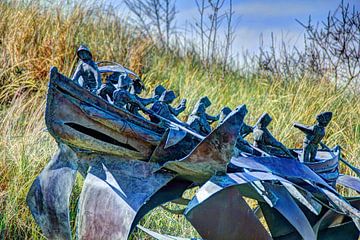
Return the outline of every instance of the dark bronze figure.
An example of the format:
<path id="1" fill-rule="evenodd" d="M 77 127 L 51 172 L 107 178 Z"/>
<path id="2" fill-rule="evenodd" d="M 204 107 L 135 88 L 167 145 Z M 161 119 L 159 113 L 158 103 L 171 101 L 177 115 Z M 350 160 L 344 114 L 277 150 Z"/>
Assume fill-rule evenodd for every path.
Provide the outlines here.
<path id="1" fill-rule="evenodd" d="M 166 88 L 161 85 L 159 85 L 155 87 L 154 91 L 153 98 L 155 98 L 159 99 L 163 93 L 165 90 L 166 92 Z"/>
<path id="2" fill-rule="evenodd" d="M 137 79 L 133 80 L 130 89 L 130 93 L 134 95 L 139 102 L 144 106 L 146 106 L 151 104 L 155 102 L 159 99 L 158 97 L 144 98 L 138 96 L 145 88 L 142 82 L 139 78 L 135 78 Z M 140 108 L 139 107 L 137 104 L 130 104 L 128 110 L 133 113 L 138 115 L 139 113 Z"/>
<path id="3" fill-rule="evenodd" d="M 93 61 L 92 55 L 90 51 L 85 45 L 81 45 L 77 51 L 77 54 L 80 60 L 78 65 L 72 78 L 72 80 L 78 84 L 91 92 L 96 92 L 100 87 L 102 82 L 101 81 L 101 75 L 98 69 L 98 68 L 97 64 Z"/>
<path id="4" fill-rule="evenodd" d="M 174 109 L 171 105 L 174 100 L 176 97 L 175 93 L 172 91 L 164 91 L 158 101 L 157 101 L 152 105 L 151 110 L 153 111 L 160 116 L 173 122 L 181 125 L 185 125 L 184 123 L 180 121 L 177 117 L 180 113 L 184 111 L 186 107 L 186 100 L 182 98 L 180 105 Z M 159 122 L 159 119 L 151 117 L 150 117 L 153 122 Z"/>
<path id="5" fill-rule="evenodd" d="M 271 155 L 282 155 L 286 154 L 289 157 L 293 157 L 292 153 L 280 142 L 273 136 L 267 128 L 267 126 L 271 123 L 272 119 L 269 114 L 265 113 L 259 118 L 259 119 L 253 131 L 254 139 L 254 146 L 258 148 Z"/>
<path id="6" fill-rule="evenodd" d="M 252 127 L 248 125 L 244 122 L 242 122 L 239 136 L 238 137 L 236 143 L 236 149 L 242 151 L 240 152 L 245 152 L 251 154 L 253 154 L 253 150 L 252 147 L 244 138 L 253 131 L 253 127 Z M 231 109 L 228 107 L 224 107 L 221 111 L 220 115 L 219 124 L 220 126 L 222 123 L 231 112 Z M 238 155 L 238 152 L 236 152 L 235 155 Z"/>
<path id="7" fill-rule="evenodd" d="M 231 112 L 232 110 L 228 107 L 223 107 L 221 110 L 219 118 L 219 122 L 218 125 L 222 124 L 222 123 L 225 119 Z"/>
<path id="8" fill-rule="evenodd" d="M 306 134 L 305 138 L 304 139 L 303 146 L 302 161 L 305 162 L 313 162 L 315 159 L 318 148 L 318 146 L 325 135 L 325 129 L 331 120 L 332 118 L 332 112 L 324 112 L 319 114 L 316 118 L 317 122 L 315 125 L 311 126 L 306 126 L 299 123 L 294 123 L 294 127 L 298 128 L 299 129 Z"/>
<path id="9" fill-rule="evenodd" d="M 114 105 L 115 105 L 121 108 L 124 108 L 130 112 L 135 109 L 139 109 L 146 113 L 150 112 L 135 95 L 129 92 L 129 90 L 132 84 L 132 80 L 127 76 L 121 76 L 120 80 L 119 81 L 119 89 L 115 91 L 114 91 L 113 95 Z M 137 113 L 136 111 L 135 114 Z"/>
<path id="10" fill-rule="evenodd" d="M 212 130 L 210 125 L 208 121 L 207 122 L 206 112 L 206 108 L 204 104 L 202 103 L 198 104 L 197 105 L 197 106 L 189 117 L 187 121 L 187 123 L 190 127 L 193 130 L 204 136 L 208 135 L 211 131 Z"/>
<path id="11" fill-rule="evenodd" d="M 100 89 L 97 92 L 98 95 L 104 99 L 108 101 L 110 99 L 112 102 L 113 100 L 113 94 L 116 89 L 114 85 L 118 84 L 119 80 L 120 74 L 119 72 L 115 72 L 106 77 L 106 83 L 101 85 Z"/>
<path id="12" fill-rule="evenodd" d="M 206 119 L 209 123 L 210 124 L 214 122 L 219 120 L 220 116 L 220 114 L 215 116 L 210 115 L 206 113 L 206 109 L 211 106 L 212 103 L 211 103 L 210 99 L 207 96 L 200 98 L 198 102 L 196 104 L 194 108 L 195 111 L 197 109 L 199 104 L 204 104 L 205 110 L 205 115 Z"/>

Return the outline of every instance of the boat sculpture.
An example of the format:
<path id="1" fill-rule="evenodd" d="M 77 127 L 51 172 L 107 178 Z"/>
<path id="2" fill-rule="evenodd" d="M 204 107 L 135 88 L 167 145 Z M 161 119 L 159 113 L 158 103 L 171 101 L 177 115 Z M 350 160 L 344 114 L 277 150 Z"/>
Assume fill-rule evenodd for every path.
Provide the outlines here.
<path id="1" fill-rule="evenodd" d="M 360 192 L 360 182 L 358 178 L 339 174 L 338 169 L 340 149 L 319 150 L 319 161 L 305 164 L 294 158 L 274 156 L 263 153 L 258 156 L 250 154 L 243 154 L 235 157 L 233 153 L 237 137 L 247 111 L 245 105 L 241 105 L 229 114 L 226 119 L 207 136 L 203 137 L 183 127 L 171 124 L 158 116 L 160 122 L 156 124 L 143 117 L 132 114 L 114 105 L 81 87 L 60 73 L 54 66 L 50 71 L 50 78 L 45 116 L 46 126 L 58 145 L 58 151 L 32 184 L 27 197 L 27 203 L 34 218 L 45 236 L 50 239 L 72 239 L 69 210 L 69 201 L 77 172 L 81 173 L 84 178 L 84 182 L 78 205 L 76 221 L 76 239 L 127 239 L 133 230 L 137 227 L 157 239 L 177 239 L 169 235 L 163 235 L 137 225 L 145 214 L 164 203 L 181 199 L 184 191 L 195 186 L 199 186 L 194 198 L 184 202 L 186 208 L 183 213 L 203 239 L 340 239 L 344 236 L 348 239 L 358 239 L 360 226 L 360 197 L 348 197 L 340 195 L 335 188 L 336 184 Z M 124 75 L 132 72 L 119 65 L 113 67 L 99 67 L 100 71 L 119 71 Z M 255 199 L 258 205 L 255 209 L 251 209 L 243 197 Z M 260 220 L 264 216 L 269 232 L 263 225 Z M 292 150 L 299 154 L 301 150 Z"/>

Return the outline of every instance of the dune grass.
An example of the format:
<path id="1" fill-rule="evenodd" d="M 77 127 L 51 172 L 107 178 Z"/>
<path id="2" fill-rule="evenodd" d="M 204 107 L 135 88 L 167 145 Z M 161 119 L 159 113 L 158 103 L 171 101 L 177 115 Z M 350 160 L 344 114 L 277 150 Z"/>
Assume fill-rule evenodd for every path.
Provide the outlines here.
<path id="1" fill-rule="evenodd" d="M 326 80 L 305 78 L 289 81 L 263 76 L 259 74 L 245 75 L 238 71 L 231 71 L 222 79 L 221 67 L 215 70 L 213 79 L 209 79 L 207 72 L 199 62 L 195 54 L 190 53 L 181 57 L 175 53 L 164 53 L 131 29 L 110 9 L 105 12 L 99 7 L 85 7 L 75 4 L 65 13 L 62 7 L 40 8 L 36 3 L 26 4 L 22 2 L 0 2 L 0 72 L 0 239 L 42 239 L 41 231 L 36 225 L 25 203 L 26 194 L 32 182 L 46 164 L 56 150 L 56 143 L 45 129 L 44 114 L 48 69 L 53 65 L 66 75 L 70 74 L 76 62 L 75 52 L 78 44 L 87 42 L 97 60 L 113 60 L 121 63 L 140 73 L 148 88 L 144 96 L 149 94 L 158 83 L 176 91 L 179 97 L 188 99 L 188 108 L 181 116 L 184 120 L 199 97 L 206 95 L 212 100 L 211 113 L 217 113 L 224 105 L 233 108 L 240 104 L 247 104 L 249 111 L 246 122 L 252 125 L 263 112 L 268 112 L 273 118 L 270 128 L 275 136 L 289 147 L 301 147 L 303 134 L 291 126 L 295 120 L 307 124 L 313 124 L 315 115 L 322 111 L 333 111 L 334 117 L 329 127 L 325 141 L 329 146 L 342 145 L 344 157 L 354 164 L 359 166 L 360 152 L 360 97 L 343 92 L 334 92 L 332 84 Z M 141 224 L 159 232 L 186 237 L 197 237 L 197 233 L 183 217 L 170 214 L 159 208 L 143 218 Z M 72 227 L 74 225 L 77 200 L 81 190 L 82 178 L 78 176 L 71 200 Z M 146 235 L 137 231 L 132 235 L 132 239 L 147 239 Z M 351 174 L 348 170 L 341 166 L 341 171 Z M 176 205 L 168 204 L 172 208 L 180 208 Z M 343 195 L 352 194 L 342 190 Z M 187 195 L 193 195 L 194 190 Z"/>

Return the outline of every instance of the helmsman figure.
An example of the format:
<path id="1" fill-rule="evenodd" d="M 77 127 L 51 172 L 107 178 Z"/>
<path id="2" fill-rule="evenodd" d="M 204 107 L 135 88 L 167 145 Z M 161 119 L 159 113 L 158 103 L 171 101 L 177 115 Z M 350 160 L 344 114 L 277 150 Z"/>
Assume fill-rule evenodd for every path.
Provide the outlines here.
<path id="1" fill-rule="evenodd" d="M 292 153 L 280 142 L 273 136 L 267 128 L 267 126 L 271 123 L 272 119 L 269 114 L 265 113 L 259 118 L 253 131 L 254 141 L 254 146 L 267 153 L 271 155 L 280 156 L 286 155 L 289 157 L 294 157 Z"/>
<path id="2" fill-rule="evenodd" d="M 316 116 L 317 123 L 315 125 L 311 126 L 306 126 L 299 123 L 294 123 L 294 127 L 298 128 L 299 129 L 306 134 L 304 139 L 303 146 L 302 161 L 305 162 L 311 162 L 315 161 L 316 153 L 317 153 L 318 145 L 321 144 L 321 141 L 325 135 L 325 129 L 328 125 L 332 118 L 332 112 L 323 112 Z"/>
<path id="3" fill-rule="evenodd" d="M 101 75 L 97 65 L 93 60 L 92 55 L 90 51 L 85 45 L 81 45 L 77 51 L 77 54 L 80 60 L 78 65 L 72 78 L 72 80 L 78 84 L 91 92 L 96 93 L 96 92 L 100 87 L 102 82 L 101 81 Z"/>

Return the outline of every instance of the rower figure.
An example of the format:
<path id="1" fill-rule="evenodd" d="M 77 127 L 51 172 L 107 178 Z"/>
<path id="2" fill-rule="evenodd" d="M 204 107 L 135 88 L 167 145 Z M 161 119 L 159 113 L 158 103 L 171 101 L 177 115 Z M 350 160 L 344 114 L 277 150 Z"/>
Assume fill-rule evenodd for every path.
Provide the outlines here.
<path id="1" fill-rule="evenodd" d="M 137 106 L 142 111 L 147 113 L 152 112 L 144 106 L 136 97 L 135 95 L 129 92 L 129 89 L 132 83 L 132 80 L 127 76 L 121 76 L 120 80 L 119 81 L 119 89 L 115 91 L 114 90 L 113 96 L 114 104 L 118 107 L 123 108 L 129 111 L 133 106 Z"/>
<path id="2" fill-rule="evenodd" d="M 175 93 L 173 91 L 169 91 L 165 90 L 162 94 L 158 101 L 157 101 L 152 105 L 151 110 L 153 111 L 160 116 L 171 121 L 181 125 L 186 125 L 178 119 L 175 117 L 179 115 L 179 114 L 185 110 L 186 106 L 186 99 L 182 99 L 180 105 L 176 108 L 172 108 L 174 107 L 170 106 L 176 97 Z M 154 122 L 158 123 L 159 121 L 160 120 L 155 117 L 151 117 L 150 115 L 150 119 Z"/>
<path id="3" fill-rule="evenodd" d="M 98 95 L 102 98 L 108 101 L 109 98 L 112 102 L 113 100 L 113 94 L 116 89 L 114 85 L 118 83 L 120 75 L 120 73 L 119 72 L 115 72 L 108 76 L 107 76 L 105 84 L 102 84 L 100 88 L 97 92 Z"/>
<path id="4" fill-rule="evenodd" d="M 206 114 L 206 108 L 204 104 L 203 103 L 199 103 L 201 104 L 198 104 L 192 113 L 189 117 L 187 121 L 187 123 L 190 127 L 191 129 L 200 134 L 204 136 L 209 135 L 212 130 L 210 125 L 207 119 Z"/>
<path id="5" fill-rule="evenodd" d="M 226 118 L 232 111 L 229 107 L 223 107 L 220 112 L 220 113 L 219 119 L 218 126 L 222 124 Z"/>
<path id="6" fill-rule="evenodd" d="M 164 92 L 166 91 L 166 88 L 161 85 L 159 85 L 155 87 L 153 95 L 153 98 L 155 98 L 159 99 L 163 93 Z"/>
<path id="7" fill-rule="evenodd" d="M 80 60 L 78 65 L 72 78 L 72 80 L 78 84 L 91 92 L 95 93 L 100 87 L 101 85 L 101 75 L 99 70 L 97 64 L 93 61 L 91 52 L 90 51 L 86 46 L 82 45 L 81 45 L 77 51 L 77 54 Z"/>
<path id="8" fill-rule="evenodd" d="M 251 146 L 244 138 L 253 131 L 253 127 L 252 127 L 248 125 L 244 122 L 242 122 L 239 135 L 236 142 L 236 149 L 242 151 L 240 152 L 245 152 L 251 154 L 253 154 L 253 150 Z M 221 110 L 219 122 L 218 126 L 222 124 L 226 118 L 231 112 L 231 110 L 229 107 L 225 107 Z M 235 151 L 235 155 L 239 155 L 239 153 Z"/>
<path id="9" fill-rule="evenodd" d="M 299 123 L 294 123 L 294 127 L 298 128 L 299 129 L 306 134 L 304 139 L 303 146 L 302 161 L 305 162 L 311 162 L 315 161 L 316 153 L 317 153 L 318 145 L 321 144 L 321 141 L 325 135 L 325 129 L 328 125 L 332 118 L 332 112 L 323 112 L 316 116 L 317 123 L 315 125 L 311 126 L 306 126 Z"/>
<path id="10" fill-rule="evenodd" d="M 133 80 L 130 89 L 130 93 L 134 95 L 137 99 L 138 101 L 142 103 L 143 106 L 146 106 L 153 103 L 159 99 L 155 97 L 149 98 L 143 98 L 137 95 L 139 95 L 145 89 L 144 85 L 140 79 L 139 78 L 135 78 L 137 79 Z M 129 111 L 137 115 L 139 115 L 139 111 L 140 109 L 138 105 L 131 104 L 133 105 L 129 105 Z"/>
<path id="11" fill-rule="evenodd" d="M 194 108 L 193 112 L 189 117 L 199 109 L 198 106 L 201 104 L 203 104 L 205 108 L 205 115 L 206 119 L 209 123 L 210 124 L 214 122 L 219 120 L 220 116 L 220 114 L 215 116 L 210 115 L 206 113 L 206 109 L 212 104 L 210 100 L 206 95 L 205 97 L 201 97 L 197 103 L 196 104 Z"/>
<path id="12" fill-rule="evenodd" d="M 264 113 L 259 119 L 253 131 L 254 139 L 254 146 L 271 155 L 282 156 L 285 154 L 290 157 L 294 157 L 293 156 L 289 150 L 271 134 L 267 127 L 273 119 L 266 113 Z"/>

